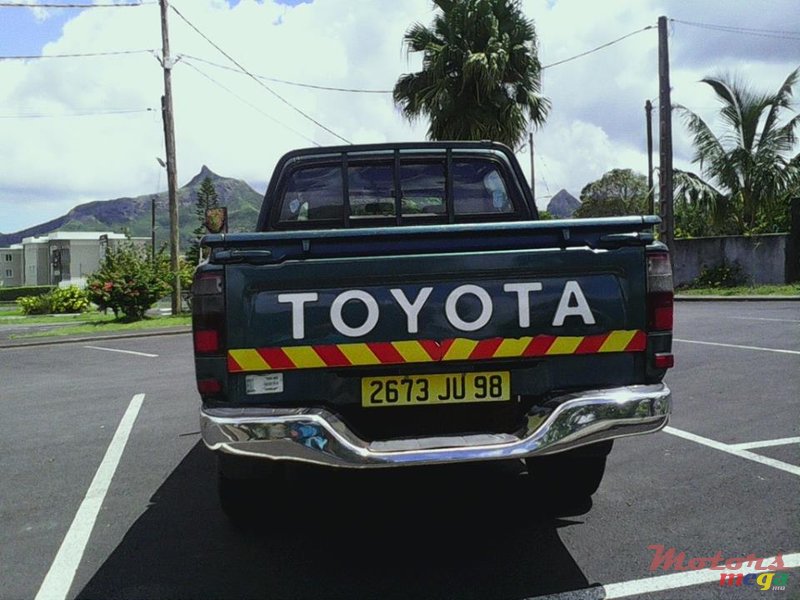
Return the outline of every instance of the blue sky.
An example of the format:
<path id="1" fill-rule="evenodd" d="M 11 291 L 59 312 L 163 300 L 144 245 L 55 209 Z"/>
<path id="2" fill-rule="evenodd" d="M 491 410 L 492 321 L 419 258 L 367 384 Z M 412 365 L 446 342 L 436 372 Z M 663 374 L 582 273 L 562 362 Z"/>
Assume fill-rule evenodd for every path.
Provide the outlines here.
<path id="1" fill-rule="evenodd" d="M 4 56 L 13 55 L 39 55 L 47 43 L 56 41 L 61 37 L 64 24 L 81 12 L 81 9 L 49 9 L 47 18 L 37 19 L 33 11 L 21 9 L 7 9 L 0 13 L 0 55 Z M 276 4 L 291 6 L 313 2 L 313 0 L 274 0 Z M 75 3 L 74 0 L 49 0 L 48 4 L 66 4 Z M 226 0 L 232 8 L 239 4 L 241 0 Z"/>
<path id="2" fill-rule="evenodd" d="M 414 22 L 430 23 L 433 15 L 432 0 L 201 0 L 170 0 L 195 25 L 253 73 L 271 78 L 264 84 L 282 97 L 285 103 L 245 75 L 231 70 L 231 63 L 172 13 L 170 21 L 173 54 L 183 56 L 173 71 L 179 184 L 190 180 L 204 164 L 221 175 L 243 179 L 262 192 L 274 164 L 283 153 L 298 147 L 339 142 L 288 105 L 299 109 L 350 141 L 362 143 L 424 139 L 427 123 L 403 121 L 389 94 L 348 93 L 291 86 L 285 80 L 334 87 L 390 91 L 399 75 L 419 69 L 419 56 L 407 56 L 402 47 L 403 32 Z M 562 188 L 577 197 L 584 186 L 615 167 L 646 172 L 644 101 L 657 97 L 657 36 L 653 26 L 661 14 L 669 16 L 673 102 L 691 108 L 713 121 L 716 102 L 701 78 L 722 72 L 736 73 L 764 92 L 773 92 L 800 63 L 800 5 L 797 0 L 770 0 L 769 5 L 746 0 L 521 0 L 524 13 L 536 23 L 540 59 L 545 66 L 581 54 L 580 58 L 544 71 L 543 90 L 553 107 L 545 125 L 536 132 L 536 191 L 541 207 Z M 155 158 L 163 155 L 163 133 L 158 108 L 164 85 L 159 63 L 147 52 L 138 55 L 0 62 L 0 232 L 13 232 L 61 216 L 79 203 L 164 191 L 165 177 Z M 39 20 L 30 9 L 0 7 L 0 56 L 51 54 L 91 53 L 161 47 L 157 5 L 121 9 L 50 10 Z M 691 168 L 692 148 L 679 118 L 673 118 L 676 167 Z M 625 39 L 597 52 L 585 52 L 619 38 Z M 518 155 L 527 172 L 529 157 L 522 148 Z M 790 34 L 755 34 L 746 28 Z M 715 25 L 733 26 L 729 32 L 708 27 Z"/>
<path id="3" fill-rule="evenodd" d="M 52 16 L 44 20 L 37 20 L 32 11 L 21 9 L 5 9 L 0 17 L 3 33 L 0 37 L 0 54 L 4 56 L 11 55 L 38 55 L 46 43 L 58 40 L 61 36 L 63 25 L 79 10 L 61 9 L 54 11 Z"/>

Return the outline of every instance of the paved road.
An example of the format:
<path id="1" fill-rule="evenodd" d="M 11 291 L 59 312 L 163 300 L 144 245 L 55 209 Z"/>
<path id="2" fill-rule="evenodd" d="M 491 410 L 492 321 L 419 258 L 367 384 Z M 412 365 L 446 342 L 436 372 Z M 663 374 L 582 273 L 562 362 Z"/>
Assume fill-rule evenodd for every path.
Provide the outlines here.
<path id="1" fill-rule="evenodd" d="M 618 441 L 610 458 L 607 475 L 592 505 L 554 515 L 542 510 L 518 462 L 402 471 L 334 474 L 309 468 L 294 468 L 280 492 L 293 500 L 280 514 L 267 513 L 245 534 L 232 530 L 220 514 L 215 496 L 213 459 L 199 441 L 189 335 L 0 350 L 0 440 L 0 599 L 33 599 L 50 573 L 45 590 L 54 598 L 529 598 L 578 590 L 574 598 L 616 597 L 672 572 L 649 570 L 653 544 L 686 552 L 688 557 L 796 555 L 800 550 L 800 443 L 749 448 L 738 445 L 800 436 L 800 304 L 772 303 L 681 303 L 676 312 L 676 365 L 668 380 L 675 394 L 675 412 L 669 432 Z M 646 597 L 678 599 L 758 597 L 756 588 L 721 589 L 718 583 L 687 584 L 683 573 L 665 590 Z M 142 393 L 144 397 L 96 518 L 90 509 L 102 486 L 103 459 L 120 448 L 115 433 Z M 800 598 L 800 569 L 792 570 L 784 592 L 768 592 L 770 597 Z M 71 544 L 88 535 L 82 556 L 79 543 L 58 552 L 69 530 Z"/>

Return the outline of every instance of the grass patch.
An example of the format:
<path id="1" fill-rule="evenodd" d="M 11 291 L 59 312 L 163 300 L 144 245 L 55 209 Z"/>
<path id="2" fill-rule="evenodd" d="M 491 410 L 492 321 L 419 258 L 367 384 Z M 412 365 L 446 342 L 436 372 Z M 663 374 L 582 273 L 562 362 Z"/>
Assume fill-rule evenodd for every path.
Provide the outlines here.
<path id="1" fill-rule="evenodd" d="M 706 295 L 723 296 L 800 296 L 800 284 L 787 284 L 785 285 L 770 285 L 748 286 L 724 287 L 708 287 L 686 288 L 677 289 L 675 294 L 684 295 L 693 295 L 702 296 Z"/>
<path id="2" fill-rule="evenodd" d="M 0 312 L 0 324 L 5 325 L 28 325 L 49 324 L 72 323 L 76 324 L 83 323 L 103 322 L 113 320 L 113 315 L 107 315 L 97 312 L 90 312 L 78 314 L 68 314 L 36 315 L 26 316 L 20 311 L 4 311 Z"/>
<path id="3" fill-rule="evenodd" d="M 57 327 L 53 330 L 29 332 L 10 336 L 11 339 L 21 339 L 88 334 L 93 335 L 120 332 L 133 332 L 145 330 L 166 328 L 180 326 L 187 326 L 191 324 L 191 316 L 187 315 L 152 317 L 147 317 L 141 321 L 129 322 L 114 320 L 113 316 L 107 316 L 100 314 L 101 318 L 86 322 L 79 322 L 73 325 L 69 324 Z M 27 323 L 27 321 L 19 320 L 15 321 Z"/>

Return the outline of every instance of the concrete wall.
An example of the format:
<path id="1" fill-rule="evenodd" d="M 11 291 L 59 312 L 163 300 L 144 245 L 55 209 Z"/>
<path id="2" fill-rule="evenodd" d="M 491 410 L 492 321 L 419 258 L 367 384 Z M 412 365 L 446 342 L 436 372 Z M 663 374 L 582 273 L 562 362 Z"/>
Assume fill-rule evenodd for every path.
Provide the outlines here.
<path id="1" fill-rule="evenodd" d="M 786 267 L 788 234 L 769 234 L 754 236 L 735 236 L 681 239 L 676 239 L 673 258 L 674 272 L 674 282 L 676 286 L 687 284 L 700 275 L 704 268 L 713 268 L 724 263 L 730 265 L 738 263 L 747 279 L 746 283 L 750 285 L 767 284 L 782 284 L 786 282 Z"/>
<path id="2" fill-rule="evenodd" d="M 102 253 L 100 243 L 96 240 L 71 240 L 68 245 L 70 258 L 69 263 L 69 268 L 64 270 L 62 274 L 62 281 L 68 281 L 85 280 L 86 276 L 96 271 L 99 267 Z"/>

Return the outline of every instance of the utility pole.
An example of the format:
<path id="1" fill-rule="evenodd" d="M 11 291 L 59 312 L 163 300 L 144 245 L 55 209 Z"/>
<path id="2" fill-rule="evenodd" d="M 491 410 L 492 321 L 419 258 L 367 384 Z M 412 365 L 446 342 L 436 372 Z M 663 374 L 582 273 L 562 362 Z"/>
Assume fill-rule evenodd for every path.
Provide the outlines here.
<path id="1" fill-rule="evenodd" d="M 670 251 L 674 251 L 673 178 L 672 141 L 672 110 L 670 90 L 670 84 L 667 21 L 666 16 L 660 16 L 658 20 L 659 43 L 658 50 L 659 76 L 659 98 L 660 166 L 659 171 L 660 213 L 662 220 L 660 227 L 661 240 L 667 245 Z"/>
<path id="2" fill-rule="evenodd" d="M 529 132 L 529 139 L 530 161 L 530 180 L 531 194 L 535 206 L 535 178 L 534 157 L 534 153 L 533 136 L 532 132 Z"/>
<path id="3" fill-rule="evenodd" d="M 153 194 L 151 197 L 151 259 L 155 264 L 156 256 L 156 234 L 155 230 L 156 226 L 156 203 L 157 195 Z"/>
<path id="4" fill-rule="evenodd" d="M 648 163 L 648 205 L 650 214 L 656 214 L 653 173 L 653 150 L 652 127 L 652 102 L 648 99 L 645 104 L 646 120 L 647 147 Z"/>
<path id="5" fill-rule="evenodd" d="M 162 40 L 162 63 L 164 78 L 164 94 L 162 98 L 162 112 L 165 140 L 170 226 L 170 246 L 171 270 L 173 278 L 172 315 L 178 315 L 181 311 L 181 296 L 179 262 L 178 207 L 177 202 L 177 181 L 173 108 L 171 82 L 171 71 L 173 64 L 170 54 L 167 14 L 169 9 L 168 0 L 160 0 Z"/>

